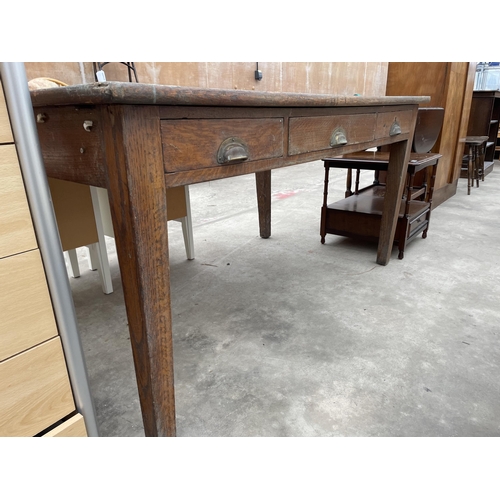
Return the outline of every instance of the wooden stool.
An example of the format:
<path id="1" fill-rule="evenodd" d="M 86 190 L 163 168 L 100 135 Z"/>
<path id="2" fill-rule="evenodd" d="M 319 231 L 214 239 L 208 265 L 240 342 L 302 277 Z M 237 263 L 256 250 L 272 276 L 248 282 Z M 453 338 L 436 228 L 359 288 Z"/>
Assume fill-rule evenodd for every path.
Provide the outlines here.
<path id="1" fill-rule="evenodd" d="M 475 179 L 478 187 L 479 187 L 479 177 L 484 182 L 484 146 L 488 139 L 488 136 L 467 136 L 465 139 L 465 149 L 468 153 L 463 157 L 462 166 L 462 170 L 467 169 L 468 189 L 467 195 L 470 195 L 471 186 L 475 185 L 473 184 Z"/>

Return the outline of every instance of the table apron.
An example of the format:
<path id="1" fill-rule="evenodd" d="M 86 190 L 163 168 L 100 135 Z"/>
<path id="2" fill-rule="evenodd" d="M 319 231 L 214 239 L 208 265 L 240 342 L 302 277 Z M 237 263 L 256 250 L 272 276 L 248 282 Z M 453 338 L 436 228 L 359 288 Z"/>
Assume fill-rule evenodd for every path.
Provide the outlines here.
<path id="1" fill-rule="evenodd" d="M 275 169 L 398 142 L 409 139 L 415 105 L 392 105 L 384 106 L 310 108 L 232 108 L 177 106 L 158 106 L 159 132 L 162 137 L 163 159 L 167 187 L 178 186 Z M 100 187 L 107 187 L 107 168 L 102 126 L 104 115 L 111 106 L 40 106 L 34 110 L 47 176 Z M 222 142 L 233 137 L 247 148 L 247 159 L 220 165 L 218 155 Z M 339 130 L 346 135 L 347 145 L 330 147 L 331 136 Z M 396 135 L 390 135 L 395 121 L 400 128 Z"/>
<path id="2" fill-rule="evenodd" d="M 391 138 L 386 138 L 374 140 L 363 144 L 354 144 L 333 149 L 332 148 L 281 157 L 237 163 L 220 166 L 174 172 L 168 172 L 166 167 L 165 179 L 167 187 L 172 187 L 192 184 L 259 172 L 316 161 L 335 155 L 339 155 L 351 153 L 364 149 L 410 140 L 410 134 L 402 134 Z"/>

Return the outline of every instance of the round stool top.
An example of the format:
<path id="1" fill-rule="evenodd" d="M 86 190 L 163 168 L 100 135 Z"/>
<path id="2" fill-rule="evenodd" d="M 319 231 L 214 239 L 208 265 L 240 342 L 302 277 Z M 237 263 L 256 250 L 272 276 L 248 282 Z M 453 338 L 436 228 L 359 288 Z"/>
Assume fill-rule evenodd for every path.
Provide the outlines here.
<path id="1" fill-rule="evenodd" d="M 487 141 L 489 137 L 487 136 L 466 136 L 465 140 L 466 144 L 474 144 L 479 145 Z"/>

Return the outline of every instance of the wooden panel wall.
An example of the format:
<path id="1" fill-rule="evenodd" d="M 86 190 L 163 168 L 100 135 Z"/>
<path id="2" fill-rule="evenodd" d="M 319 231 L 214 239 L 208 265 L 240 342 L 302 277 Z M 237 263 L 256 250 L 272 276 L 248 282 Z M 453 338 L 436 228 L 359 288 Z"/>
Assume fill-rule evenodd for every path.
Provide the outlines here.
<path id="1" fill-rule="evenodd" d="M 387 79 L 387 95 L 427 95 L 431 97 L 430 103 L 425 103 L 425 107 L 441 107 L 445 109 L 444 123 L 440 137 L 433 151 L 444 155 L 440 161 L 435 185 L 434 206 L 438 205 L 455 194 L 460 171 L 464 140 L 466 135 L 474 82 L 475 68 L 475 63 L 461 62 L 398 62 L 389 64 Z"/>
<path id="2" fill-rule="evenodd" d="M 368 96 L 384 96 L 389 63 L 381 62 L 267 62 L 259 63 L 259 69 L 263 75 L 262 81 L 255 80 L 254 74 L 256 67 L 256 62 L 135 62 L 139 82 L 208 88 L 241 89 L 249 90 L 318 93 L 326 93 L 342 95 L 358 94 Z M 94 81 L 92 62 L 77 63 L 25 62 L 28 79 L 47 77 L 58 79 L 68 84 L 89 83 Z M 104 68 L 108 80 L 128 81 L 128 76 L 126 67 L 118 63 L 111 63 Z"/>
<path id="3" fill-rule="evenodd" d="M 37 62 L 35 63 L 25 62 L 25 68 L 28 80 L 41 77 L 46 77 L 59 80 L 69 85 L 85 83 L 90 83 L 94 81 L 92 66 L 92 63 L 68 62 L 61 62 L 57 63 L 49 62 Z"/>

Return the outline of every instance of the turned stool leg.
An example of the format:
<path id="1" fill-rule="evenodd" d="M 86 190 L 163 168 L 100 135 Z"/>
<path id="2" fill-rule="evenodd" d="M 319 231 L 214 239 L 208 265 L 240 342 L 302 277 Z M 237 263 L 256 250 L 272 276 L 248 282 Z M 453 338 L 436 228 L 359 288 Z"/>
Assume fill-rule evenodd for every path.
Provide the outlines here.
<path id="1" fill-rule="evenodd" d="M 485 174 L 484 169 L 484 160 L 486 144 L 484 143 L 478 147 L 478 168 L 481 174 L 481 179 L 484 183 L 484 178 Z"/>
<path id="2" fill-rule="evenodd" d="M 323 244 L 325 243 L 326 229 L 327 204 L 328 193 L 329 173 L 329 167 L 325 165 L 324 193 L 323 194 L 323 203 L 321 215 L 320 233 L 321 239 L 321 243 Z"/>
<path id="3" fill-rule="evenodd" d="M 352 169 L 350 168 L 348 169 L 347 170 L 346 183 L 346 187 L 345 196 L 346 198 L 352 195 L 353 194 L 351 189 L 352 185 Z"/>
<path id="4" fill-rule="evenodd" d="M 473 152 L 473 147 L 470 143 L 469 147 L 468 156 L 468 190 L 467 194 L 470 195 L 471 184 L 471 180 L 473 183 L 473 176 L 472 172 L 473 166 L 472 162 Z"/>
<path id="5" fill-rule="evenodd" d="M 475 149 L 475 163 L 474 161 L 475 169 L 476 187 L 479 187 L 479 181 L 480 159 L 480 151 L 479 153 L 480 146 L 476 146 Z"/>

